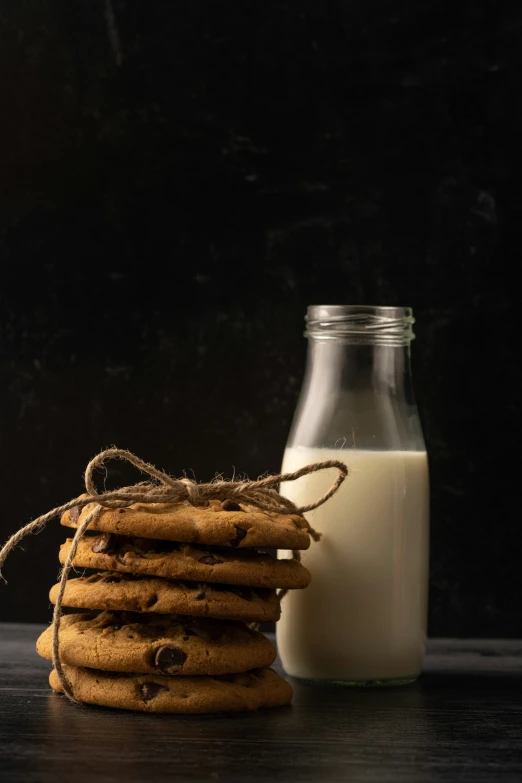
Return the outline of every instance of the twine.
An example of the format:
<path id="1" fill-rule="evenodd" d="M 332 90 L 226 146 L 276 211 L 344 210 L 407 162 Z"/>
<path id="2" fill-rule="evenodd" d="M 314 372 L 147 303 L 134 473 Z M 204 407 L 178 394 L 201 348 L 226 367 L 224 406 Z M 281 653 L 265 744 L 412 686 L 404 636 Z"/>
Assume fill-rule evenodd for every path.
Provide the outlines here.
<path id="1" fill-rule="evenodd" d="M 209 500 L 233 500 L 254 506 L 265 511 L 283 514 L 301 514 L 319 507 L 337 491 L 348 474 L 348 469 L 342 461 L 328 460 L 308 465 L 294 472 L 277 474 L 254 481 L 236 481 L 216 480 L 212 482 L 199 484 L 187 478 L 177 479 L 172 477 L 128 451 L 115 448 L 111 448 L 101 452 L 88 463 L 85 473 L 86 494 L 55 508 L 26 525 L 10 537 L 0 552 L 0 578 L 4 579 L 1 570 L 10 552 L 29 534 L 37 534 L 43 530 L 49 521 L 74 507 L 82 508 L 91 503 L 97 504 L 77 527 L 60 579 L 60 585 L 53 613 L 52 661 L 64 693 L 74 704 L 78 702 L 65 675 L 59 656 L 59 631 L 62 612 L 62 602 L 67 580 L 80 540 L 89 526 L 102 512 L 104 508 L 125 508 L 134 503 L 178 503 L 186 501 L 194 506 L 207 506 Z M 328 491 L 314 503 L 298 507 L 278 493 L 273 487 L 283 482 L 296 480 L 308 474 L 328 468 L 336 468 L 340 473 Z M 156 481 L 147 481 L 114 490 L 99 493 L 96 488 L 93 473 L 110 459 L 121 459 L 130 463 Z M 317 542 L 321 536 L 307 522 L 307 529 L 311 537 Z M 295 558 L 300 559 L 299 552 L 293 552 Z M 281 591 L 277 594 L 282 598 L 286 591 Z"/>

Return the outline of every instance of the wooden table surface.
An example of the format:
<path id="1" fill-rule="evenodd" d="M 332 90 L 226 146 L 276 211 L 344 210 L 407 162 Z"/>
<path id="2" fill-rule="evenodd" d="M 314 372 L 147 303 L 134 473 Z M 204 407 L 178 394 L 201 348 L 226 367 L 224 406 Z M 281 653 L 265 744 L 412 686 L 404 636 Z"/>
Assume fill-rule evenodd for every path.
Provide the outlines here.
<path id="1" fill-rule="evenodd" d="M 84 783 L 183 781 L 349 781 L 353 783 L 379 781 L 430 783 L 434 781 L 514 781 L 522 781 L 522 641 L 437 640 L 430 643 L 424 674 L 416 684 L 401 688 L 371 690 L 308 686 L 296 682 L 293 706 L 241 715 L 188 717 L 135 714 L 100 708 L 74 706 L 48 689 L 47 682 L 48 663 L 37 656 L 33 646 L 42 626 L 0 623 L 0 783 Z"/>

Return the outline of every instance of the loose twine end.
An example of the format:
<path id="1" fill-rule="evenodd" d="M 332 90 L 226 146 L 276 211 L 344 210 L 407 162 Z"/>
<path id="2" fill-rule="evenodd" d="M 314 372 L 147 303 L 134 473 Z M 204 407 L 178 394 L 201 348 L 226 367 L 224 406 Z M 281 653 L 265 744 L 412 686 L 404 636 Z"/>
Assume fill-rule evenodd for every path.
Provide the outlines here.
<path id="1" fill-rule="evenodd" d="M 78 526 L 62 571 L 53 616 L 52 662 L 64 693 L 74 704 L 78 702 L 67 679 L 59 657 L 59 632 L 62 613 L 62 602 L 67 580 L 81 539 L 89 526 L 102 512 L 104 508 L 123 508 L 135 503 L 149 504 L 156 503 L 177 503 L 186 501 L 195 506 L 205 506 L 210 499 L 220 500 L 231 499 L 270 512 L 284 514 L 301 514 L 319 507 L 336 493 L 348 474 L 348 467 L 340 460 L 328 460 L 308 465 L 294 472 L 278 474 L 254 481 L 229 481 L 221 480 L 200 484 L 189 479 L 177 479 L 172 477 L 126 450 L 111 448 L 101 452 L 88 463 L 84 476 L 86 495 L 78 497 L 61 506 L 55 508 L 23 527 L 12 536 L 0 551 L 0 579 L 6 582 L 1 570 L 9 554 L 27 535 L 40 533 L 50 521 L 76 506 L 81 508 L 93 502 L 95 506 Z M 278 493 L 274 487 L 284 482 L 294 481 L 306 475 L 329 468 L 335 468 L 340 472 L 329 490 L 314 503 L 299 507 Z M 114 490 L 98 493 L 94 481 L 94 471 L 113 459 L 125 460 L 153 479 Z M 319 541 L 322 536 L 307 523 L 308 533 L 314 541 Z M 287 591 L 282 590 L 277 593 L 281 601 Z M 293 551 L 294 558 L 300 561 L 300 552 Z"/>

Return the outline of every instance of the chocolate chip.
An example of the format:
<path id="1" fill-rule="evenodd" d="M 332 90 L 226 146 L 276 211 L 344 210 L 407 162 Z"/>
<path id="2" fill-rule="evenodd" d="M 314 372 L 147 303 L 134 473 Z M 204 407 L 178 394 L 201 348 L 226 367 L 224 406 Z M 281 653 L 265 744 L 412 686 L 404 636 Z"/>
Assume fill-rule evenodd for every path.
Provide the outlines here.
<path id="1" fill-rule="evenodd" d="M 244 539 L 247 534 L 247 530 L 242 529 L 244 528 L 238 527 L 236 524 L 236 535 L 234 539 L 230 542 L 232 546 L 238 546 L 241 540 Z"/>
<path id="2" fill-rule="evenodd" d="M 120 508 L 119 511 L 120 514 L 126 513 L 126 509 L 124 508 Z"/>
<path id="3" fill-rule="evenodd" d="M 81 512 L 81 510 L 79 506 L 74 506 L 74 507 L 70 509 L 69 514 L 70 520 L 75 523 L 77 523 Z"/>
<path id="4" fill-rule="evenodd" d="M 195 597 L 196 600 L 203 600 L 206 596 L 206 590 L 204 586 L 203 586 L 199 588 L 199 591 Z"/>
<path id="5" fill-rule="evenodd" d="M 235 501 L 231 499 L 225 499 L 221 504 L 221 509 L 225 511 L 242 511 L 241 506 Z"/>
<path id="6" fill-rule="evenodd" d="M 138 537 L 128 538 L 128 542 L 126 543 L 127 551 L 131 552 L 133 556 L 139 557 L 152 552 L 161 551 L 159 550 L 165 548 L 161 546 L 162 542 L 155 542 L 149 539 Z"/>
<path id="7" fill-rule="evenodd" d="M 173 646 L 167 646 L 165 645 L 158 648 L 154 658 L 154 664 L 157 669 L 163 673 L 168 674 L 172 674 L 178 671 L 185 661 L 187 656 L 181 648 Z"/>
<path id="8" fill-rule="evenodd" d="M 217 564 L 221 564 L 225 561 L 219 559 L 216 557 L 212 555 L 207 555 L 199 559 L 199 563 L 204 564 L 213 565 Z"/>
<path id="9" fill-rule="evenodd" d="M 105 554 L 109 553 L 109 550 L 115 546 L 116 542 L 116 538 L 113 534 L 109 533 L 103 533 L 97 540 L 93 546 L 91 550 L 95 553 L 101 553 Z"/>
<path id="10" fill-rule="evenodd" d="M 152 682 L 147 682 L 142 684 L 140 689 L 142 696 L 144 702 L 148 702 L 156 697 L 161 691 L 168 690 L 166 686 L 156 683 Z"/>

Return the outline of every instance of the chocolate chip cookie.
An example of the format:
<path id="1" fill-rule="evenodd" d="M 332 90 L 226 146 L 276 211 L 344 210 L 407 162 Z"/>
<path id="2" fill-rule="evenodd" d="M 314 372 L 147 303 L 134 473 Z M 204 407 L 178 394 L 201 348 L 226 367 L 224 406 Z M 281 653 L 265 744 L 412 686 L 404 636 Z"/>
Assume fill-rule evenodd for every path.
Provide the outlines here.
<path id="1" fill-rule="evenodd" d="M 272 665 L 277 652 L 271 641 L 260 633 L 250 629 L 244 623 L 182 616 L 143 615 L 130 613 L 105 611 L 96 616 L 92 614 L 74 614 L 62 616 L 60 627 L 60 661 L 70 665 L 119 672 L 126 672 L 177 675 L 218 675 L 242 672 Z M 52 625 L 38 638 L 36 650 L 43 658 L 52 659 Z"/>
<path id="2" fill-rule="evenodd" d="M 63 601 L 64 606 L 87 609 L 117 610 L 165 614 L 178 614 L 251 621 L 255 622 L 278 621 L 280 614 L 280 602 L 275 591 L 191 582 L 181 582 L 131 574 L 106 571 L 67 580 Z M 59 588 L 58 583 L 50 590 L 50 600 L 55 604 Z"/>
<path id="3" fill-rule="evenodd" d="M 64 665 L 64 672 L 76 698 L 80 701 L 101 706 L 141 711 L 186 714 L 249 711 L 261 708 L 281 706 L 290 703 L 292 696 L 292 689 L 289 683 L 272 670 L 267 668 L 240 674 L 219 676 L 172 677 L 159 675 L 111 673 Z M 54 669 L 50 675 L 49 682 L 54 691 L 61 692 L 61 687 Z"/>
<path id="4" fill-rule="evenodd" d="M 127 508 L 105 509 L 89 528 L 97 531 L 181 542 L 244 548 L 307 549 L 311 543 L 305 518 L 296 514 L 281 514 L 263 511 L 255 507 L 239 504 L 234 501 L 210 501 L 208 507 L 194 507 L 183 503 L 175 504 L 133 504 Z M 62 526 L 76 527 L 79 521 L 84 519 L 90 508 L 86 506 L 82 509 L 76 507 L 64 513 L 61 519 Z"/>
<path id="5" fill-rule="evenodd" d="M 107 570 L 150 575 L 164 578 L 203 582 L 213 582 L 254 587 L 294 589 L 305 588 L 310 582 L 310 572 L 295 559 L 278 560 L 270 555 L 252 550 L 233 550 L 229 548 L 214 548 L 127 536 L 103 532 L 100 536 L 85 536 L 81 539 L 73 563 L 75 567 Z M 72 540 L 68 538 L 66 543 L 61 546 L 59 558 L 61 563 L 65 564 Z"/>

